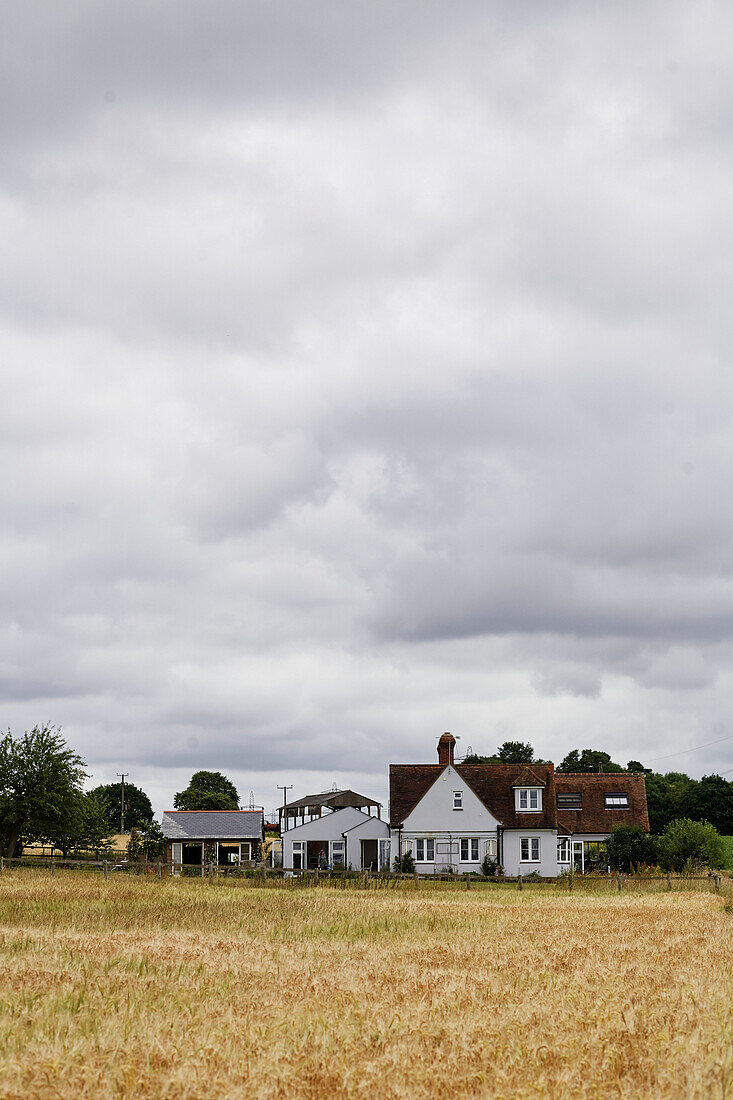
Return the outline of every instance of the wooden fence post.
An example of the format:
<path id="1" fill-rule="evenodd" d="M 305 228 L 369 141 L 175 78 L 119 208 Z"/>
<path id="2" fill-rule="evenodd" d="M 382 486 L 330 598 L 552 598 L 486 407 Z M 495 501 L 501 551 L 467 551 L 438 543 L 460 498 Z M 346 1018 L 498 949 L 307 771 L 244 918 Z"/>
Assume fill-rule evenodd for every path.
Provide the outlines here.
<path id="1" fill-rule="evenodd" d="M 162 880 L 162 865 L 160 861 L 159 861 L 157 865 L 157 877 Z"/>
<path id="2" fill-rule="evenodd" d="M 721 877 L 718 873 L 715 876 L 715 887 L 716 893 L 719 893 L 721 888 Z"/>
<path id="3" fill-rule="evenodd" d="M 666 880 L 667 878 L 667 890 L 670 891 L 672 890 L 671 874 L 667 872 Z"/>
<path id="4" fill-rule="evenodd" d="M 522 877 L 520 873 L 518 876 L 517 882 L 519 891 L 522 891 L 523 889 Z"/>
<path id="5" fill-rule="evenodd" d="M 466 875 L 466 881 L 467 889 L 470 890 L 471 886 L 471 880 L 470 875 Z"/>
<path id="6" fill-rule="evenodd" d="M 573 877 L 574 877 L 572 873 L 570 873 L 568 877 L 568 887 L 569 893 L 572 893 L 574 884 L 573 881 Z"/>
<path id="7" fill-rule="evenodd" d="M 1 874 L 3 870 L 4 872 L 4 856 L 0 855 L 0 872 Z"/>
<path id="8" fill-rule="evenodd" d="M 617 881 L 618 891 L 621 892 L 622 890 L 622 877 L 620 873 L 618 873 L 617 876 Z"/>
<path id="9" fill-rule="evenodd" d="M 109 873 L 108 862 L 106 859 L 104 862 L 104 873 L 105 881 L 107 881 L 109 877 Z"/>

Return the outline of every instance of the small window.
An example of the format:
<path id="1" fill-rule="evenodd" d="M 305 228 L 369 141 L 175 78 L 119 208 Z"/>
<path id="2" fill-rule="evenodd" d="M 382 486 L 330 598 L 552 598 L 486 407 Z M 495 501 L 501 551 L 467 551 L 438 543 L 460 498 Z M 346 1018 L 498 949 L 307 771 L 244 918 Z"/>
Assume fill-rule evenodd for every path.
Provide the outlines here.
<path id="1" fill-rule="evenodd" d="M 582 793 L 557 793 L 557 808 L 568 810 L 582 810 Z"/>
<path id="2" fill-rule="evenodd" d="M 629 804 L 628 794 L 624 793 L 616 793 L 610 794 L 608 793 L 604 795 L 605 808 L 628 808 Z"/>
<path id="3" fill-rule="evenodd" d="M 524 837 L 520 839 L 520 862 L 530 862 L 535 863 L 540 862 L 540 838 L 533 838 Z"/>
<path id="4" fill-rule="evenodd" d="M 418 838 L 415 843 L 416 845 L 416 862 L 434 862 L 434 840 L 431 838 Z"/>
<path id="5" fill-rule="evenodd" d="M 536 812 L 540 811 L 542 807 L 541 796 L 541 790 L 537 788 L 517 788 L 515 806 L 518 811 L 523 812 Z"/>
<path id="6" fill-rule="evenodd" d="M 331 859 L 333 867 L 344 867 L 345 863 L 345 841 L 331 841 Z"/>
<path id="7" fill-rule="evenodd" d="M 463 791 L 453 791 L 453 810 L 463 810 Z"/>
<path id="8" fill-rule="evenodd" d="M 496 860 L 497 856 L 497 840 L 492 838 L 486 841 L 485 850 L 485 855 L 490 859 Z"/>
<path id="9" fill-rule="evenodd" d="M 558 864 L 569 864 L 571 860 L 570 857 L 570 838 L 559 838 L 557 844 L 557 858 Z"/>
<path id="10" fill-rule="evenodd" d="M 461 852 L 461 862 L 478 862 L 479 858 L 479 842 L 478 838 L 461 838 L 460 844 Z"/>

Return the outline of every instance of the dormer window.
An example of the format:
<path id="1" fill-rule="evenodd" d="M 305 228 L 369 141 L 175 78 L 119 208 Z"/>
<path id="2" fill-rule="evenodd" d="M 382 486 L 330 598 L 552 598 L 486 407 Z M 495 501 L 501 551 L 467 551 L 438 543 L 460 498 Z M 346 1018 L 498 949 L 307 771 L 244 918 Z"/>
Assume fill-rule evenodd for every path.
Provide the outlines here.
<path id="1" fill-rule="evenodd" d="M 628 793 L 606 793 L 604 797 L 605 808 L 628 808 L 629 804 Z"/>
<path id="2" fill-rule="evenodd" d="M 453 791 L 453 810 L 463 810 L 463 791 Z"/>
<path id="3" fill-rule="evenodd" d="M 525 813 L 538 812 L 542 811 L 542 792 L 541 788 L 515 788 L 515 807 L 517 811 Z"/>

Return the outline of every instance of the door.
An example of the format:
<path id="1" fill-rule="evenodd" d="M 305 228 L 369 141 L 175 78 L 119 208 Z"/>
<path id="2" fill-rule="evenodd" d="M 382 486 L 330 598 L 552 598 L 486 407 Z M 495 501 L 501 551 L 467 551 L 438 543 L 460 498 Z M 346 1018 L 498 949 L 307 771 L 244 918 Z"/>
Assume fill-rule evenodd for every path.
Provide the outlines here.
<path id="1" fill-rule="evenodd" d="M 573 861 L 574 871 L 577 873 L 584 873 L 584 842 L 575 840 L 572 842 L 573 852 Z"/>
<path id="2" fill-rule="evenodd" d="M 180 873 L 180 869 L 182 862 L 182 842 L 174 842 L 172 845 L 172 860 L 174 873 Z"/>
<path id="3" fill-rule="evenodd" d="M 378 869 L 377 864 L 378 854 L 377 839 L 367 839 L 361 841 L 361 865 L 362 869 L 375 871 Z"/>

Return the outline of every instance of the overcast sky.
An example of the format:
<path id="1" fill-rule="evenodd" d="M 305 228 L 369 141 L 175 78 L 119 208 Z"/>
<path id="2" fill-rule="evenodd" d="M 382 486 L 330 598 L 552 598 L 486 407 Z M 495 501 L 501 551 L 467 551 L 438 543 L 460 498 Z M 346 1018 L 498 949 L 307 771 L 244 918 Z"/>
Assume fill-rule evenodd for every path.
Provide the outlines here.
<path id="1" fill-rule="evenodd" d="M 519 738 L 556 763 L 572 748 L 596 747 L 668 770 L 733 772 L 733 313 L 731 309 L 733 126 L 733 10 L 723 2 L 623 4 L 462 0 L 111 3 L 26 1 L 0 11 L 0 423 L 2 519 L 0 546 L 0 725 L 19 731 L 50 720 L 86 759 L 95 784 L 125 770 L 164 810 L 195 768 L 220 769 L 270 810 L 278 801 L 277 783 L 293 783 L 292 797 L 343 784 L 385 800 L 388 763 L 436 760 L 436 738 L 448 729 L 479 753 Z"/>

